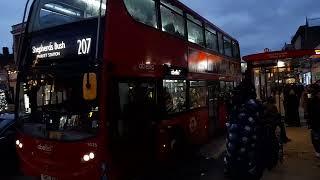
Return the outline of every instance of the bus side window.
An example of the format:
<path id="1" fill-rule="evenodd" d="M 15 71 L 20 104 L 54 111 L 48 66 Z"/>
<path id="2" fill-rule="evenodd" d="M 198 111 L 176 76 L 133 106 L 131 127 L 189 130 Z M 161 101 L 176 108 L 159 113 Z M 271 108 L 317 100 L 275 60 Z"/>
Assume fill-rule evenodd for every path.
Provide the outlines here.
<path id="1" fill-rule="evenodd" d="M 207 104 L 207 92 L 206 83 L 203 81 L 190 81 L 190 87 L 189 91 L 190 101 L 190 109 L 200 108 L 201 107 L 205 107 Z"/>
<path id="2" fill-rule="evenodd" d="M 222 33 L 218 32 L 218 38 L 219 52 L 220 54 L 224 54 L 224 47 L 223 49 L 224 44 L 223 37 Z"/>
<path id="3" fill-rule="evenodd" d="M 117 124 L 118 134 L 120 137 L 124 136 L 128 136 L 137 135 L 142 132 L 150 126 L 152 120 L 155 120 L 157 114 L 156 109 L 156 94 L 155 96 L 156 89 L 155 83 L 140 82 L 136 82 L 132 81 L 133 82 L 120 82 L 118 85 L 119 91 L 120 113 Z M 141 132 L 138 131 L 141 130 Z"/>
<path id="4" fill-rule="evenodd" d="M 186 109 L 186 81 L 184 80 L 163 80 L 163 95 L 165 106 L 166 114 L 172 114 L 185 111 Z"/>
<path id="5" fill-rule="evenodd" d="M 153 0 L 124 0 L 126 7 L 131 16 L 136 20 L 142 23 L 146 24 L 155 28 L 157 28 L 157 21 L 155 1 Z"/>
<path id="6" fill-rule="evenodd" d="M 184 37 L 185 29 L 183 14 L 183 11 L 180 9 L 170 4 L 165 2 L 166 1 L 161 1 L 160 11 L 161 13 L 162 26 L 162 30 L 171 34 L 176 35 L 182 37 Z"/>
<path id="7" fill-rule="evenodd" d="M 223 37 L 224 49 L 225 55 L 230 56 L 228 57 L 232 57 L 232 48 L 231 39 L 226 37 Z"/>
<path id="8" fill-rule="evenodd" d="M 201 46 L 205 46 L 204 41 L 204 35 L 201 22 L 198 20 L 189 15 L 188 16 L 187 22 L 188 34 L 188 38 L 189 42 L 195 43 L 201 45 Z"/>
<path id="9" fill-rule="evenodd" d="M 205 31 L 206 39 L 206 47 L 211 50 L 213 50 L 217 52 L 218 52 L 217 37 L 216 31 L 208 27 L 207 26 Z"/>

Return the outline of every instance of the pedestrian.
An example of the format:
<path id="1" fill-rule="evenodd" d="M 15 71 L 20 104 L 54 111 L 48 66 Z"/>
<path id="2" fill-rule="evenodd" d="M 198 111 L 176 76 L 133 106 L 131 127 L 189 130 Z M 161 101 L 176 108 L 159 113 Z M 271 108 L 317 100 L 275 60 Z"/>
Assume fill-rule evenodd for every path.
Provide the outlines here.
<path id="1" fill-rule="evenodd" d="M 283 102 L 284 102 L 284 95 L 282 90 L 280 90 L 276 92 L 275 97 L 276 102 L 277 106 L 278 112 L 280 112 L 281 116 L 285 116 L 285 110 Z"/>
<path id="2" fill-rule="evenodd" d="M 295 126 L 300 127 L 299 109 L 299 101 L 298 96 L 292 87 L 289 92 L 289 94 L 287 98 L 287 104 L 286 102 L 287 108 L 287 121 L 290 126 Z"/>
<path id="3" fill-rule="evenodd" d="M 225 175 L 232 179 L 236 179 L 257 180 L 261 178 L 263 171 L 262 156 L 260 147 L 260 128 L 259 128 L 261 109 L 262 109 L 261 105 L 257 102 L 256 97 L 255 89 L 249 80 L 245 79 L 234 91 L 232 99 L 233 106 L 230 117 L 229 122 L 225 125 L 227 125 L 227 130 L 226 155 L 224 159 L 225 165 Z"/>
<path id="4" fill-rule="evenodd" d="M 284 123 L 281 119 L 281 114 L 279 113 L 277 108 L 275 104 L 276 101 L 275 101 L 274 97 L 269 97 L 264 105 L 264 110 L 262 123 L 263 127 L 263 134 L 262 138 L 264 143 L 262 144 L 263 146 L 262 151 L 263 149 L 264 158 L 264 162 L 267 168 L 270 170 L 278 164 L 279 158 L 280 143 L 289 141 L 289 140 L 286 135 L 285 126 L 284 128 Z M 276 129 L 279 127 L 281 130 L 280 134 L 280 138 L 279 140 L 276 134 Z"/>
<path id="5" fill-rule="evenodd" d="M 316 153 L 316 157 L 320 158 L 320 121 L 319 117 L 320 103 L 320 86 L 318 85 L 314 85 L 313 90 L 311 91 L 313 91 L 310 104 L 310 111 L 309 109 L 310 115 L 309 114 L 310 119 L 311 137 L 314 148 Z"/>

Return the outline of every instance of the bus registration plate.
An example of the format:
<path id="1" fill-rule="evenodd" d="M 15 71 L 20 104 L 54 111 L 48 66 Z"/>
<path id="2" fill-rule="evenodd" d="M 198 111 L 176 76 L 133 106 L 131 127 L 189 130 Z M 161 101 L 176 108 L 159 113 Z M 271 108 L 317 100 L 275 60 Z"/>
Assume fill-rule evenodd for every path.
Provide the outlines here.
<path id="1" fill-rule="evenodd" d="M 50 176 L 42 174 L 41 175 L 41 180 L 57 180 L 57 178 L 55 177 Z"/>

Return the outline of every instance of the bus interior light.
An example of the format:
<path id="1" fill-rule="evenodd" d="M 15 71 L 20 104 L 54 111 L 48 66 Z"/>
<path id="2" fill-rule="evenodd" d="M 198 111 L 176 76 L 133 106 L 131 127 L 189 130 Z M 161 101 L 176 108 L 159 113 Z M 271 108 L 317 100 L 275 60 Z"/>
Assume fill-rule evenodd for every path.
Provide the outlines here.
<path id="1" fill-rule="evenodd" d="M 88 4 L 89 5 L 93 6 L 98 9 L 99 9 L 100 5 L 100 0 L 80 0 Z M 103 2 L 102 1 L 101 8 L 102 10 L 106 10 L 106 4 Z"/>

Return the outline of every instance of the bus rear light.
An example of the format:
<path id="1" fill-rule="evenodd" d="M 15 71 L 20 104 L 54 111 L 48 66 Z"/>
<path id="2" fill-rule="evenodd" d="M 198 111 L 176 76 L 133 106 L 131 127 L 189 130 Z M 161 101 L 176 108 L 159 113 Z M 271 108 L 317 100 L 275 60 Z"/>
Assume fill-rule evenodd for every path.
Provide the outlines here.
<path id="1" fill-rule="evenodd" d="M 16 140 L 16 144 L 17 146 L 21 143 L 20 142 L 19 140 Z"/>

